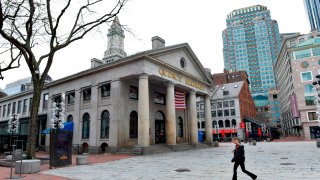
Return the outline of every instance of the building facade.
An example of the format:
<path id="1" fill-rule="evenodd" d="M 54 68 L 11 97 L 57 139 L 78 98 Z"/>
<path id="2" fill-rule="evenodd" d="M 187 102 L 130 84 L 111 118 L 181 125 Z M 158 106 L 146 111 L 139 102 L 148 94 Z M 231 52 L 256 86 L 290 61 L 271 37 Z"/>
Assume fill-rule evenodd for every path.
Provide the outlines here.
<path id="1" fill-rule="evenodd" d="M 223 138 L 229 140 L 233 137 L 245 138 L 244 127 L 240 127 L 240 124 L 245 122 L 245 117 L 251 118 L 255 118 L 256 114 L 256 109 L 254 105 L 253 99 L 252 99 L 247 81 L 241 81 L 237 82 L 218 85 L 215 86 L 214 94 L 211 100 L 211 115 L 212 121 L 211 121 L 213 129 L 212 130 L 212 135 L 215 140 Z M 198 119 L 198 129 L 203 132 L 206 124 L 204 117 L 205 110 L 204 109 L 204 100 L 199 99 L 197 103 L 197 107 L 198 113 L 197 115 Z"/>
<path id="2" fill-rule="evenodd" d="M 102 60 L 91 60 L 93 67 L 89 69 L 46 84 L 43 90 L 39 110 L 39 121 L 37 145 L 48 147 L 50 139 L 40 133 L 50 125 L 52 103 L 65 94 L 65 111 L 66 121 L 74 121 L 73 144 L 84 144 L 89 147 L 89 152 L 100 152 L 102 145 L 108 146 L 110 151 L 117 151 L 120 147 L 131 146 L 137 146 L 146 150 L 151 144 L 164 143 L 171 146 L 184 142 L 192 144 L 198 144 L 196 100 L 197 95 L 205 97 L 206 120 L 211 122 L 210 100 L 212 85 L 212 80 L 190 47 L 187 43 L 170 46 L 165 46 L 161 38 L 154 37 L 152 42 L 155 48 L 136 54 L 107 62 L 107 56 Z M 21 117 L 21 134 L 27 134 L 32 98 L 32 89 L 18 94 L 5 97 L 0 99 L 0 137 L 5 139 L 8 121 L 12 113 L 19 113 Z M 175 92 L 183 93 L 184 107 L 176 109 Z M 114 44 L 119 44 L 118 49 L 122 47 L 119 40 L 111 36 L 107 37 L 115 40 Z M 211 123 L 207 123 L 206 130 L 212 130 Z M 212 142 L 209 136 L 206 142 Z"/>
<path id="3" fill-rule="evenodd" d="M 312 30 L 314 30 L 319 29 L 320 25 L 320 0 L 304 0 L 305 9 L 308 17 L 311 29 Z"/>
<path id="4" fill-rule="evenodd" d="M 276 63 L 278 50 L 280 46 L 280 39 L 277 21 L 271 19 L 270 11 L 265 6 L 257 5 L 235 10 L 228 14 L 226 21 L 227 27 L 222 33 L 223 41 L 224 65 L 227 70 L 233 69 L 237 71 L 244 70 L 247 72 L 250 83 L 250 89 L 256 106 L 269 106 L 268 95 L 270 89 L 275 87 L 275 81 L 273 64 Z"/>
<path id="5" fill-rule="evenodd" d="M 223 73 L 218 73 L 212 74 L 213 84 L 216 85 L 221 85 L 229 83 L 237 82 L 242 81 L 248 81 L 248 77 L 246 71 L 235 71 L 235 72 L 231 70 L 227 71 L 225 68 Z"/>
<path id="6" fill-rule="evenodd" d="M 315 75 L 319 74 L 320 70 L 320 63 L 319 59 L 320 53 L 320 38 L 318 33 L 315 31 L 310 34 L 303 35 L 297 34 L 292 36 L 286 37 L 282 45 L 281 51 L 278 57 L 278 61 L 275 67 L 278 85 L 277 89 L 278 93 L 278 98 L 281 106 L 281 121 L 284 134 L 290 136 L 303 136 L 306 140 L 318 138 L 320 137 L 320 127 L 319 129 L 320 122 L 316 114 L 315 95 L 315 91 L 312 82 L 315 81 Z"/>

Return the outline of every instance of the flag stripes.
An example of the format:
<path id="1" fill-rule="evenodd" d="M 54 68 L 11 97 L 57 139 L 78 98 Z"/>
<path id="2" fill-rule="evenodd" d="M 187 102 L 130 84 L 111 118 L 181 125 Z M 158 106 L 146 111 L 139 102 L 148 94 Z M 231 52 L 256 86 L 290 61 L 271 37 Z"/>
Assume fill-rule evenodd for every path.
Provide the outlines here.
<path id="1" fill-rule="evenodd" d="M 178 109 L 186 109 L 185 100 L 185 94 L 186 93 L 182 92 L 175 91 L 175 108 Z"/>

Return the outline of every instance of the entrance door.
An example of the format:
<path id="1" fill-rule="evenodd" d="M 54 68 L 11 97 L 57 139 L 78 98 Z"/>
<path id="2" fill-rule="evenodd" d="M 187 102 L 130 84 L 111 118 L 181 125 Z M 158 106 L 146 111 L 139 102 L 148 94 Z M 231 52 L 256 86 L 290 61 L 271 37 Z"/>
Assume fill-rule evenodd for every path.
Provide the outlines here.
<path id="1" fill-rule="evenodd" d="M 166 121 L 162 120 L 155 120 L 155 143 L 165 143 L 165 124 L 164 122 Z"/>

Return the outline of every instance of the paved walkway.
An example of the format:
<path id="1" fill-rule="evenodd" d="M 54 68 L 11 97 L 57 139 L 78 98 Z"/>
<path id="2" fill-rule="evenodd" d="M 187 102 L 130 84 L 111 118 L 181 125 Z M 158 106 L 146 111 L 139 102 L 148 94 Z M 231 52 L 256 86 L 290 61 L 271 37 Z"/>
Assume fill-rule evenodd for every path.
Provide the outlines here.
<path id="1" fill-rule="evenodd" d="M 106 163 L 96 164 L 85 166 L 80 166 L 63 168 L 42 172 L 45 174 L 67 177 L 72 179 L 95 180 L 159 180 L 175 179 L 188 180 L 193 180 L 197 179 L 206 180 L 231 180 L 233 165 L 230 161 L 232 157 L 232 150 L 234 146 L 230 143 L 221 143 L 222 147 L 197 150 L 193 150 L 181 152 L 174 152 L 144 156 L 135 157 Z M 257 146 L 253 146 L 245 144 L 246 158 L 246 169 L 258 175 L 258 180 L 312 180 L 319 179 L 320 175 L 320 148 L 316 148 L 315 142 L 311 141 L 305 142 L 258 142 Z M 238 179 L 241 180 L 251 179 L 240 171 L 240 167 L 238 170 Z M 176 172 L 179 170 L 187 170 L 184 172 Z"/>

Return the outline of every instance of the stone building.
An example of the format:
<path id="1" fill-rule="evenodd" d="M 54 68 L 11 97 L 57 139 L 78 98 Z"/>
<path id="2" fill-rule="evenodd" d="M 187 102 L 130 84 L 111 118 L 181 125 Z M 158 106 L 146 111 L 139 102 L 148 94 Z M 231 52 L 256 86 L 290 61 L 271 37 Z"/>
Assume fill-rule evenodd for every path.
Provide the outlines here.
<path id="1" fill-rule="evenodd" d="M 66 114 L 66 121 L 74 121 L 73 144 L 85 144 L 89 146 L 89 151 L 94 153 L 100 151 L 101 144 L 107 145 L 110 151 L 117 151 L 120 147 L 137 146 L 147 150 L 152 144 L 163 143 L 172 146 L 181 143 L 198 144 L 196 97 L 200 96 L 205 97 L 206 121 L 211 122 L 210 99 L 212 91 L 212 80 L 189 45 L 186 43 L 169 46 L 165 46 L 165 41 L 157 36 L 152 38 L 152 49 L 128 56 L 124 52 L 123 40 L 124 36 L 117 18 L 108 33 L 108 48 L 102 60 L 96 59 L 91 60 L 92 68 L 83 71 L 46 84 L 43 90 L 39 110 L 39 131 L 37 145 L 48 147 L 49 137 L 41 136 L 41 132 L 49 126 L 52 102 L 56 101 L 61 96 L 65 95 Z M 8 120 L 12 113 L 21 113 L 21 134 L 26 134 L 30 115 L 29 111 L 32 100 L 32 89 L 18 94 L 5 97 L 0 99 L 0 109 L 1 113 L 0 120 L 0 135 L 4 138 Z M 185 107 L 177 107 L 174 95 L 178 92 L 182 94 Z M 206 123 L 206 130 L 212 132 L 211 123 Z M 207 142 L 211 143 L 213 138 L 208 137 Z"/>
<path id="2" fill-rule="evenodd" d="M 296 34 L 285 38 L 281 48 L 275 68 L 277 83 L 278 98 L 280 103 L 281 111 L 281 124 L 284 135 L 291 136 L 302 136 L 307 140 L 318 138 L 320 137 L 320 127 L 319 129 L 320 121 L 316 114 L 317 114 L 315 102 L 315 91 L 312 82 L 316 80 L 315 76 L 320 73 L 320 63 L 319 59 L 320 55 L 320 39 L 318 31 L 313 31 L 312 33 L 303 35 L 301 34 Z"/>

